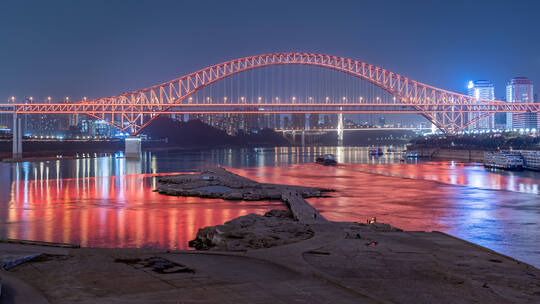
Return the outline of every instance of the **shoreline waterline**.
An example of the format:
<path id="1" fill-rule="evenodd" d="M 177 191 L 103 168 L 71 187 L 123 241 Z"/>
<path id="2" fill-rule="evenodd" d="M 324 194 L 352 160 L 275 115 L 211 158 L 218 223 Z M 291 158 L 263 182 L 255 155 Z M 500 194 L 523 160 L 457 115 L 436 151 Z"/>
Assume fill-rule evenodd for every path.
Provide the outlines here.
<path id="1" fill-rule="evenodd" d="M 391 155 L 371 161 L 365 148 L 344 148 L 341 155 L 348 164 L 334 168 L 312 164 L 314 153 L 339 153 L 338 149 L 298 148 L 201 150 L 175 154 L 148 154 L 137 161 L 107 157 L 93 159 L 17 164 L 1 164 L 0 175 L 13 182 L 0 185 L 0 192 L 4 198 L 0 203 L 0 237 L 79 243 L 84 246 L 101 247 L 156 248 L 183 249 L 201 227 L 214 225 L 250 213 L 262 214 L 271 209 L 282 208 L 278 202 L 231 202 L 189 198 L 165 198 L 152 192 L 157 181 L 152 174 L 167 175 L 175 172 L 198 171 L 213 164 L 223 165 L 236 173 L 261 181 L 301 185 L 338 186 L 337 192 L 324 199 L 307 199 L 324 215 L 333 220 L 365 222 L 367 218 L 374 216 L 384 222 L 411 230 L 439 230 L 539 266 L 539 252 L 533 241 L 539 224 L 535 215 L 538 205 L 534 200 L 538 195 L 531 196 L 532 184 L 523 187 L 522 192 L 511 193 L 475 188 L 474 183 L 484 182 L 513 185 L 519 190 L 520 183 L 532 182 L 523 175 L 507 175 L 486 171 L 479 167 L 458 163 L 452 167 L 450 162 L 420 162 L 416 164 L 400 164 L 398 159 L 391 166 Z M 433 183 L 423 179 L 404 180 L 360 172 L 363 168 L 374 167 L 408 170 L 414 168 L 440 179 L 462 181 L 464 185 L 457 187 L 443 183 Z"/>

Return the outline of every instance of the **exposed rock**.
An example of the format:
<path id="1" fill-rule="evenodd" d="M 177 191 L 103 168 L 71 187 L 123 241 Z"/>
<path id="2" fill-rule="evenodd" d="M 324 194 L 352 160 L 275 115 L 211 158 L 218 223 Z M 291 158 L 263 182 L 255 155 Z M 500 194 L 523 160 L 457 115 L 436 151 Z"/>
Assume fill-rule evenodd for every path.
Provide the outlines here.
<path id="1" fill-rule="evenodd" d="M 306 225 L 296 221 L 295 222 L 289 210 L 271 210 L 263 216 L 255 214 L 250 214 L 242 216 L 227 222 L 225 224 L 199 229 L 195 239 L 189 242 L 189 246 L 199 250 L 242 250 L 263 248 L 267 248 L 296 242 L 313 237 L 313 231 Z"/>
<path id="2" fill-rule="evenodd" d="M 391 231 L 396 232 L 400 232 L 404 230 L 392 226 L 388 224 L 384 223 L 375 222 L 368 225 L 367 226 L 376 231 L 389 232 Z"/>
<path id="3" fill-rule="evenodd" d="M 264 214 L 265 217 L 278 217 L 285 218 L 289 219 L 293 217 L 291 211 L 289 210 L 280 210 L 274 209 L 269 211 Z"/>
<path id="4" fill-rule="evenodd" d="M 222 195 L 222 198 L 228 200 L 242 200 L 243 198 L 243 193 L 239 191 L 234 190 L 230 190 Z"/>
<path id="5" fill-rule="evenodd" d="M 148 269 L 161 274 L 182 273 L 193 273 L 194 270 L 184 265 L 176 263 L 164 258 L 160 257 L 150 257 L 145 259 L 137 258 L 116 258 L 114 262 L 127 264 L 139 269 Z"/>
<path id="6" fill-rule="evenodd" d="M 161 177 L 158 181 L 158 186 L 157 191 L 161 194 L 176 196 L 192 196 L 212 198 L 220 198 L 230 200 L 247 200 L 251 201 L 264 200 L 276 200 L 281 198 L 284 191 L 290 191 L 299 193 L 303 198 L 312 197 L 321 197 L 323 192 L 333 191 L 328 189 L 297 186 L 270 184 L 257 182 L 235 174 L 218 167 L 204 171 L 199 174 L 185 174 Z"/>
<path id="7" fill-rule="evenodd" d="M 304 200 L 305 197 L 321 196 L 324 191 L 332 191 L 327 189 L 296 186 L 259 183 L 229 172 L 222 168 L 216 168 L 197 174 L 185 174 L 160 178 L 158 190 L 161 193 L 171 195 L 194 196 L 235 200 L 245 200 L 252 201 L 274 199 L 281 199 L 290 210 L 272 210 L 263 215 L 251 214 L 237 218 L 221 225 L 199 229 L 195 239 L 189 242 L 189 246 L 201 250 L 215 249 L 220 250 L 242 250 L 273 247 L 308 239 L 314 234 L 307 224 L 327 222 L 321 214 Z"/>

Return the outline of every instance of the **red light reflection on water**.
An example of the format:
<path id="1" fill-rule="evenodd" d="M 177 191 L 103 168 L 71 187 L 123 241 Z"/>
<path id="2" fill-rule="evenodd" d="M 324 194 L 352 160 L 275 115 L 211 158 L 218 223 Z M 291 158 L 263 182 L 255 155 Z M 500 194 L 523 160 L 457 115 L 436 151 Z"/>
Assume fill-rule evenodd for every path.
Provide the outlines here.
<path id="1" fill-rule="evenodd" d="M 462 165 L 450 162 L 433 162 L 413 164 L 346 164 L 334 167 L 326 167 L 311 163 L 279 165 L 277 161 L 272 165 L 230 170 L 236 173 L 263 182 L 333 188 L 337 190 L 327 198 L 308 199 L 329 220 L 363 222 L 372 217 L 406 230 L 441 230 L 536 265 L 540 265 L 540 255 L 535 241 L 538 237 L 539 218 L 538 180 L 525 174 L 491 173 L 478 166 Z M 0 171 L 3 181 L 12 179 L 11 184 L 0 184 L 0 237 L 74 243 L 79 243 L 83 246 L 110 247 L 148 247 L 184 249 L 200 227 L 219 224 L 247 213 L 263 213 L 272 208 L 284 208 L 280 202 L 234 202 L 210 199 L 169 197 L 151 191 L 155 188 L 156 179 L 153 175 L 139 174 L 135 165 L 118 161 L 117 166 L 105 166 L 110 159 L 95 160 L 96 173 L 116 177 L 88 177 L 90 170 L 78 165 L 63 167 L 74 170 L 70 176 L 80 176 L 72 179 L 52 178 L 48 176 L 62 176 L 59 163 L 30 165 L 9 175 L 9 171 Z M 490 189 L 507 190 L 513 191 L 494 191 Z"/>
<path id="2" fill-rule="evenodd" d="M 424 197 L 419 192 L 418 181 L 403 179 L 397 179 L 389 181 L 389 177 L 385 176 L 352 171 L 351 165 L 334 167 L 328 167 L 312 164 L 308 164 L 299 166 L 268 168 L 230 169 L 236 173 L 262 182 L 333 188 L 337 191 L 328 193 L 329 197 L 323 198 L 312 198 L 307 200 L 329 220 L 364 222 L 373 216 L 377 217 L 378 221 L 389 223 L 401 228 L 409 230 L 434 230 L 441 228 L 438 222 L 438 218 L 448 216 L 447 210 L 441 210 L 442 214 L 433 213 L 427 217 L 424 207 L 428 207 Z M 448 193 L 437 192 L 440 196 L 450 195 Z M 414 219 L 423 219 L 418 222 Z"/>
<path id="3" fill-rule="evenodd" d="M 121 176 L 62 179 L 18 180 L 12 182 L 10 193 L 1 196 L 10 198 L 9 207 L 0 209 L 0 231 L 2 237 L 53 242 L 78 243 L 82 246 L 101 247 L 149 247 L 179 249 L 187 249 L 187 242 L 194 238 L 198 228 L 218 224 L 248 213 L 262 213 L 273 208 L 283 208 L 279 202 L 233 202 L 221 200 L 165 196 L 153 191 L 157 179 L 147 174 Z"/>
<path id="4" fill-rule="evenodd" d="M 535 194 L 488 190 L 512 188 L 516 183 L 526 183 L 528 179 L 491 174 L 483 170 L 447 170 L 446 165 L 438 166 L 427 164 L 403 165 L 377 165 L 347 164 L 334 167 L 327 167 L 314 164 L 304 164 L 287 167 L 262 167 L 243 169 L 230 169 L 236 173 L 262 182 L 333 188 L 338 191 L 329 193 L 327 198 L 312 198 L 308 201 L 330 220 L 365 222 L 369 218 L 376 216 L 378 221 L 389 223 L 406 230 L 421 230 L 428 231 L 437 230 L 451 232 L 459 235 L 467 233 L 467 229 L 475 225 L 482 227 L 489 231 L 494 220 L 500 220 L 495 228 L 505 229 L 505 222 L 517 223 L 531 220 L 532 213 L 525 216 L 518 214 L 517 206 L 514 210 L 511 204 L 533 204 L 539 199 Z M 537 181 L 530 179 L 525 189 L 535 190 Z M 455 187 L 461 184 L 468 187 Z M 372 174 L 367 171 L 384 174 Z"/>

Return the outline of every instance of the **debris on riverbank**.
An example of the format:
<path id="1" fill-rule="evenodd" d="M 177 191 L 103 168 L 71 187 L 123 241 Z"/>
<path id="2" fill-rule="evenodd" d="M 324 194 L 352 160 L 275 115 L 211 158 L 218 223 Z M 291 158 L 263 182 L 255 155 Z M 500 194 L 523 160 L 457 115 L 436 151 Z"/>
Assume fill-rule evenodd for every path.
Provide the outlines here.
<path id="1" fill-rule="evenodd" d="M 134 267 L 138 269 L 142 269 L 149 270 L 162 274 L 183 273 L 192 273 L 195 271 L 189 268 L 184 265 L 176 263 L 161 257 L 150 257 L 145 259 L 137 258 L 116 258 L 115 261 L 117 263 L 123 263 Z"/>
<path id="2" fill-rule="evenodd" d="M 26 255 L 3 255 L 5 254 L 0 255 L 0 269 L 7 270 L 9 270 L 17 266 L 35 259 L 43 255 L 40 253 L 32 253 L 34 254 Z"/>

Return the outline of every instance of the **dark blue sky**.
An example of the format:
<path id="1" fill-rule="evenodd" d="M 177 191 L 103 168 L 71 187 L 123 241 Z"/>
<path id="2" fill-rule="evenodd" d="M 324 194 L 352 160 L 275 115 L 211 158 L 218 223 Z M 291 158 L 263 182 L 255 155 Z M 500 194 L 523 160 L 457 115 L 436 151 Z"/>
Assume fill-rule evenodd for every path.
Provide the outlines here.
<path id="1" fill-rule="evenodd" d="M 463 91 L 469 79 L 488 79 L 495 82 L 497 96 L 503 96 L 506 81 L 515 76 L 528 76 L 540 86 L 540 1 L 419 0 L 327 1 L 202 1 L 108 1 L 1 0 L 0 8 L 0 101 L 6 101 L 9 96 L 33 96 L 37 98 L 70 96 L 74 99 L 100 97 L 143 88 L 172 79 L 206 66 L 242 56 L 279 51 L 297 51 L 316 52 L 349 57 L 377 65 L 419 81 L 455 91 Z"/>

